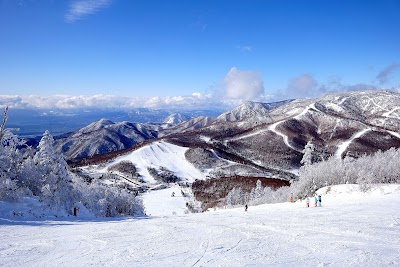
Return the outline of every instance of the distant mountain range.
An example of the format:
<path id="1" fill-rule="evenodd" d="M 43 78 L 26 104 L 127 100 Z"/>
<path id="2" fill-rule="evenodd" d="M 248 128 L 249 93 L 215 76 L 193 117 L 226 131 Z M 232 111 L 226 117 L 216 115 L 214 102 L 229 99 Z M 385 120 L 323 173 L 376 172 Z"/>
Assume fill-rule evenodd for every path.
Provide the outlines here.
<path id="1" fill-rule="evenodd" d="M 340 94 L 326 95 L 317 99 L 299 99 L 267 104 L 263 103 L 247 102 L 230 111 L 215 117 L 197 117 L 173 126 L 161 126 L 155 128 L 136 125 L 100 123 L 91 126 L 93 136 L 80 143 L 82 131 L 75 134 L 76 150 L 81 149 L 84 153 L 76 151 L 67 155 L 73 156 L 94 154 L 85 152 L 104 152 L 100 149 L 86 149 L 87 144 L 96 144 L 100 147 L 107 143 L 123 143 L 110 136 L 105 138 L 105 134 L 111 131 L 122 133 L 117 139 L 122 140 L 125 135 L 127 139 L 138 138 L 129 144 L 138 143 L 147 138 L 174 144 L 189 149 L 184 157 L 201 171 L 206 172 L 213 176 L 230 176 L 234 175 L 271 177 L 288 180 L 295 178 L 297 169 L 301 166 L 300 162 L 303 156 L 303 150 L 308 142 L 314 146 L 318 160 L 333 156 L 342 158 L 346 156 L 356 157 L 361 154 L 374 152 L 400 146 L 400 94 L 386 91 L 359 91 Z M 107 145 L 107 148 L 118 149 L 117 145 Z M 131 151 L 127 150 L 123 153 L 134 153 L 134 146 Z M 64 150 L 69 146 L 57 145 Z M 63 143 L 68 143 L 68 136 Z M 126 131 L 117 130 L 120 127 Z M 151 146 L 151 142 L 144 145 Z"/>
<path id="2" fill-rule="evenodd" d="M 116 151 L 129 148 L 136 144 L 149 139 L 157 137 L 159 127 L 151 124 L 135 123 L 125 122 L 115 123 L 109 120 L 101 119 L 101 120 L 90 124 L 87 126 L 77 131 L 57 137 L 56 140 L 56 150 L 62 152 L 66 159 L 83 158 L 99 154 L 104 154 L 112 151 Z"/>
<path id="3" fill-rule="evenodd" d="M 118 109 L 100 108 L 82 109 L 16 109 L 10 108 L 8 115 L 7 127 L 13 129 L 18 129 L 17 134 L 22 137 L 33 138 L 40 137 L 46 129 L 48 130 L 55 136 L 79 130 L 81 128 L 86 126 L 91 123 L 99 120 L 105 118 L 115 122 L 120 122 L 125 121 L 137 123 L 155 123 L 162 124 L 167 117 L 176 119 L 171 123 L 177 123 L 192 118 L 200 116 L 217 116 L 227 110 L 216 107 L 212 109 L 185 109 L 181 110 L 173 109 L 152 109 L 146 108 Z M 175 117 L 176 114 L 181 118 Z"/>

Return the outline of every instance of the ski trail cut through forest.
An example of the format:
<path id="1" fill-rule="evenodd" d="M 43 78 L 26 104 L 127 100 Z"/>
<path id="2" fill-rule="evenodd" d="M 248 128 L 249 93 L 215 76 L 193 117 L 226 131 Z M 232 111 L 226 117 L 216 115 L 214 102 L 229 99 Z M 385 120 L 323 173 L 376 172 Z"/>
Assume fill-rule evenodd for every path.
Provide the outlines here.
<path id="1" fill-rule="evenodd" d="M 284 121 L 280 121 L 278 122 L 277 122 L 269 126 L 268 129 L 278 135 L 282 137 L 285 144 L 290 148 L 296 151 L 297 151 L 297 149 L 291 145 L 290 144 L 288 140 L 288 136 L 276 130 L 277 125 L 283 122 Z"/>
<path id="2" fill-rule="evenodd" d="M 355 139 L 360 137 L 366 133 L 367 132 L 371 130 L 370 128 L 366 128 L 368 129 L 364 129 L 356 133 L 349 139 L 343 142 L 339 145 L 335 155 L 338 159 L 342 158 L 342 154 L 345 152 L 348 147 L 353 141 Z"/>

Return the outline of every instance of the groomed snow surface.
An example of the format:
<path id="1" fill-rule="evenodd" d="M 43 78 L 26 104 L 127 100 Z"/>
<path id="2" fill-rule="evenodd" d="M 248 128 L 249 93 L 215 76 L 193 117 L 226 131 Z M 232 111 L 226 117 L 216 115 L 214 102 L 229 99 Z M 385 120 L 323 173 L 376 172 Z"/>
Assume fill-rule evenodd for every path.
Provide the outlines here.
<path id="1" fill-rule="evenodd" d="M 5 219 L 2 212 L 0 222 L 0 266 L 400 266 L 400 185 L 391 185 L 375 186 L 366 193 L 362 193 L 357 185 L 342 185 L 321 189 L 322 207 L 305 208 L 305 202 L 286 203 L 251 206 L 246 213 L 243 207 L 235 209 L 219 210 L 196 214 L 108 220 L 103 219 L 87 221 L 76 219 L 55 221 L 51 220 Z M 14 207 L 0 201 L 0 210 Z"/>

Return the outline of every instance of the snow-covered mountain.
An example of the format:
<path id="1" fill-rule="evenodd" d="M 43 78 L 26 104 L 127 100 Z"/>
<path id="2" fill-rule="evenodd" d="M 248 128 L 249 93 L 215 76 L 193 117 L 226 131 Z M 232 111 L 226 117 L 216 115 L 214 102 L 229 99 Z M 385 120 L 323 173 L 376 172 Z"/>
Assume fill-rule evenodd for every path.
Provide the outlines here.
<path id="1" fill-rule="evenodd" d="M 339 157 L 350 155 L 356 156 L 365 153 L 371 153 L 381 150 L 385 151 L 391 147 L 400 147 L 400 94 L 392 92 L 380 91 L 369 91 L 365 92 L 355 92 L 324 96 L 318 99 L 310 99 L 294 100 L 267 111 L 262 109 L 262 105 L 255 105 L 258 112 L 247 112 L 248 103 L 236 110 L 244 110 L 249 116 L 242 120 L 226 123 L 218 122 L 191 132 L 165 138 L 170 142 L 191 148 L 198 147 L 217 151 L 221 154 L 240 163 L 259 168 L 288 170 L 300 167 L 300 161 L 303 155 L 302 151 L 307 143 L 311 142 L 321 157 L 328 157 L 332 155 Z"/>
<path id="2" fill-rule="evenodd" d="M 104 154 L 109 152 L 121 150 L 129 148 L 136 144 L 152 138 L 157 138 L 158 126 L 149 124 L 124 122 L 116 123 L 106 119 L 101 119 L 100 121 L 94 122 L 83 128 L 75 132 L 60 136 L 56 140 L 55 144 L 57 151 L 62 152 L 67 159 L 84 158 L 99 154 Z"/>
<path id="3" fill-rule="evenodd" d="M 221 122 L 232 122 L 245 120 L 260 121 L 264 121 L 269 115 L 270 110 L 271 110 L 285 104 L 289 103 L 292 100 L 287 100 L 285 101 L 269 103 L 263 103 L 247 101 L 230 111 L 224 113 L 217 117 L 216 121 Z"/>
<path id="4" fill-rule="evenodd" d="M 209 125 L 210 125 L 216 121 L 216 117 L 199 116 L 201 117 L 196 117 L 186 121 L 180 123 L 174 126 L 170 127 L 162 127 L 159 132 L 159 137 L 165 136 L 173 134 L 181 133 L 205 127 Z"/>
<path id="5" fill-rule="evenodd" d="M 176 131 L 162 137 L 164 141 L 183 147 L 190 148 L 189 152 L 185 154 L 187 160 L 198 167 L 202 172 L 215 176 L 245 175 L 259 177 L 271 177 L 288 180 L 295 179 L 295 170 L 300 167 L 304 149 L 307 142 L 312 144 L 319 160 L 325 159 L 330 156 L 343 157 L 347 155 L 356 157 L 365 153 L 372 153 L 380 150 L 384 151 L 392 147 L 400 147 L 400 97 L 398 93 L 383 91 L 367 91 L 322 96 L 318 99 L 302 99 L 283 102 L 273 108 L 266 107 L 260 103 L 253 104 L 248 102 L 216 119 L 206 120 L 202 118 L 193 119 L 178 125 L 180 131 Z M 196 122 L 204 122 L 199 127 L 195 127 Z"/>
<path id="6" fill-rule="evenodd" d="M 189 119 L 185 116 L 179 113 L 174 113 L 168 116 L 168 117 L 164 119 L 163 123 L 167 124 L 171 124 L 173 125 L 181 123 Z"/>
<path id="7" fill-rule="evenodd" d="M 339 94 L 326 95 L 317 99 L 301 99 L 269 104 L 247 102 L 231 111 L 216 118 L 202 117 L 195 118 L 159 132 L 159 136 L 164 142 L 188 149 L 185 155 L 185 159 L 196 166 L 202 173 L 212 177 L 229 176 L 236 175 L 254 177 L 267 177 L 287 180 L 296 179 L 296 170 L 300 167 L 304 149 L 307 143 L 311 144 L 314 149 L 314 160 L 321 160 L 333 156 L 337 157 L 354 156 L 373 153 L 379 150 L 385 151 L 392 147 L 400 147 L 400 94 L 386 91 L 359 91 Z M 153 143 L 144 145 L 151 148 Z"/>

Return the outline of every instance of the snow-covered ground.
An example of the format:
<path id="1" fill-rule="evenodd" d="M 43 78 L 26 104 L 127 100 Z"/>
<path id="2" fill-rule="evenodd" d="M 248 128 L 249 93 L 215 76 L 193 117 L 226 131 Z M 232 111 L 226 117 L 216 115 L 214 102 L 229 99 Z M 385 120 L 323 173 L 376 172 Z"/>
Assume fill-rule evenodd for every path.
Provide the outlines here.
<path id="1" fill-rule="evenodd" d="M 143 203 L 145 207 L 145 211 L 148 216 L 160 216 L 183 215 L 187 211 L 186 202 L 192 201 L 191 195 L 188 189 L 181 187 L 177 185 L 170 185 L 170 187 L 160 190 L 148 191 L 143 194 Z M 182 196 L 182 190 L 185 193 Z M 174 196 L 171 195 L 174 193 Z"/>
<path id="2" fill-rule="evenodd" d="M 367 129 L 363 129 L 358 132 L 357 132 L 347 140 L 338 145 L 338 148 L 335 154 L 336 157 L 340 159 L 342 156 L 342 155 L 348 147 L 353 141 L 355 139 L 360 137 L 367 132 L 371 130 L 370 128 L 365 128 Z"/>
<path id="3" fill-rule="evenodd" d="M 205 179 L 205 174 L 202 173 L 186 160 L 185 153 L 188 149 L 188 148 L 178 146 L 162 141 L 158 141 L 145 146 L 134 151 L 126 155 L 118 157 L 118 158 L 99 171 L 102 172 L 107 172 L 107 168 L 112 165 L 122 161 L 131 161 L 137 168 L 139 173 L 146 182 L 152 183 L 156 183 L 153 177 L 148 173 L 147 168 L 149 166 L 157 169 L 161 167 L 165 168 L 168 170 L 174 171 L 175 175 L 189 181 L 193 181 L 196 179 Z"/>
<path id="4" fill-rule="evenodd" d="M 243 208 L 227 210 L 219 210 L 198 214 L 176 215 L 129 219 L 101 220 L 64 220 L 60 221 L 34 220 L 0 219 L 0 266 L 400 266 L 400 185 L 392 185 L 376 186 L 366 193 L 361 193 L 357 185 L 342 185 L 321 189 L 323 207 L 315 207 L 306 208 L 304 202 L 273 204 L 250 207 L 246 213 Z M 0 208 L 8 205 L 0 201 Z"/>

